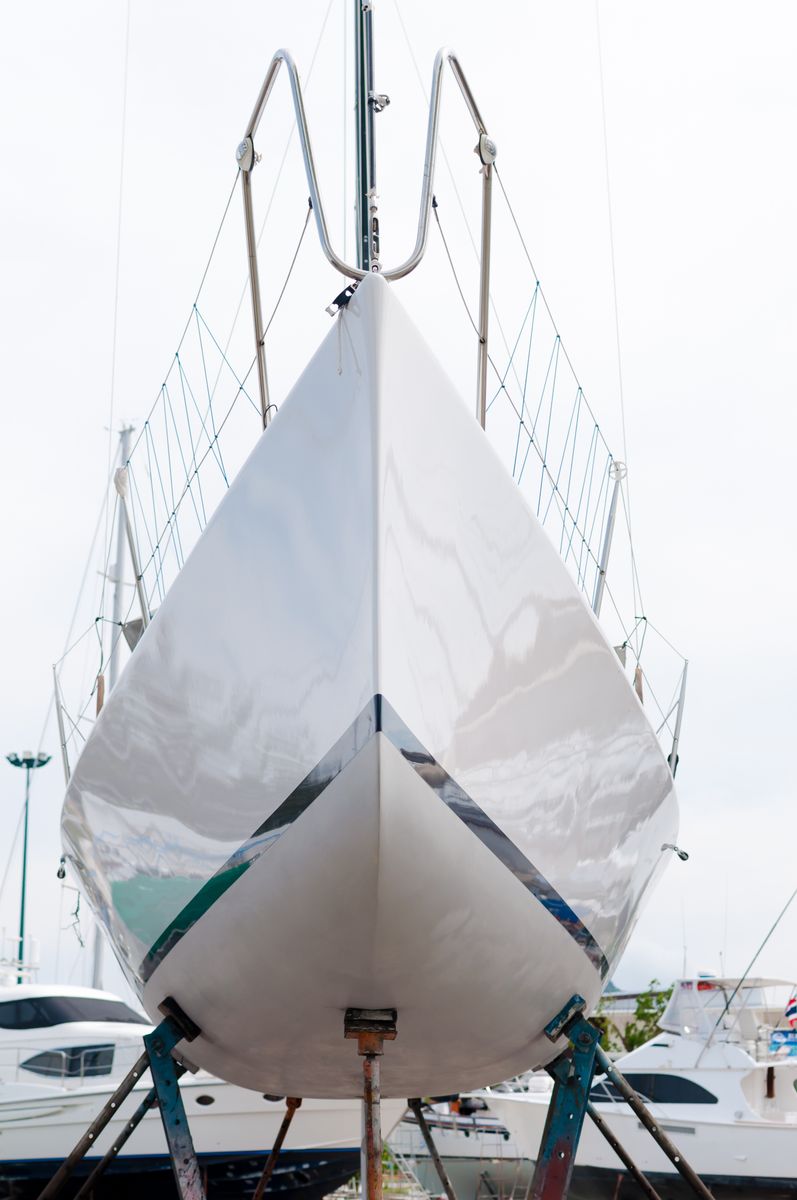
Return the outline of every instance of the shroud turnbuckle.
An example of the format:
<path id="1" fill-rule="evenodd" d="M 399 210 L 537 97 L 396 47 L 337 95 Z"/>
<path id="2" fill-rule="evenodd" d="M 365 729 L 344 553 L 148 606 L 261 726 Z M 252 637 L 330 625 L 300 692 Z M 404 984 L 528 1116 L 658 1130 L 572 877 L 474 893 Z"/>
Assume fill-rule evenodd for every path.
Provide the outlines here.
<path id="1" fill-rule="evenodd" d="M 568 1193 L 584 1118 L 588 1115 L 613 1149 L 648 1200 L 660 1200 L 658 1193 L 636 1165 L 590 1102 L 589 1093 L 596 1068 L 607 1076 L 695 1194 L 703 1200 L 713 1200 L 710 1191 L 657 1124 L 641 1099 L 599 1045 L 601 1032 L 584 1017 L 586 1001 L 575 994 L 545 1029 L 546 1036 L 554 1043 L 565 1034 L 571 1045 L 546 1069 L 555 1082 L 533 1178 L 528 1193 L 528 1200 L 566 1200 Z"/>

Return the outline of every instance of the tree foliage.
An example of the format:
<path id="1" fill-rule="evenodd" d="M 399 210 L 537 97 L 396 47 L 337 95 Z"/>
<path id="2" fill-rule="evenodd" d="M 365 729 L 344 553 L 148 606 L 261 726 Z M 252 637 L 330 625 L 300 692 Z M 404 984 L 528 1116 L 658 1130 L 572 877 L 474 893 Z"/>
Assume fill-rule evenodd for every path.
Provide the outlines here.
<path id="1" fill-rule="evenodd" d="M 601 1046 L 609 1053 L 631 1052 L 655 1036 L 659 1029 L 659 1021 L 672 993 L 672 986 L 663 990 L 658 980 L 653 979 L 646 990 L 637 996 L 634 1015 L 624 1028 L 620 1028 L 612 1018 L 612 993 L 604 995 L 591 1021 L 601 1030 Z"/>

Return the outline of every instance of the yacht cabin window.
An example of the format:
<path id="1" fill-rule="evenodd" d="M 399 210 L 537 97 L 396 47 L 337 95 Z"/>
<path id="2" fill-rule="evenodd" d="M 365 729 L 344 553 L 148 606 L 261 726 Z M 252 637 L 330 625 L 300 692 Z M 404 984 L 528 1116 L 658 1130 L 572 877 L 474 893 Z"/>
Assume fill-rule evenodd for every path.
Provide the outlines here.
<path id="1" fill-rule="evenodd" d="M 147 1021 L 121 1001 L 92 997 L 43 996 L 39 997 L 26 997 L 15 1000 L 0 1002 L 0 1029 L 26 1030 L 44 1028 L 75 1022 L 114 1022 L 147 1025 Z"/>
<path id="2" fill-rule="evenodd" d="M 628 1082 L 643 1100 L 663 1104 L 718 1104 L 718 1098 L 705 1088 L 689 1079 L 675 1074 L 630 1072 L 624 1074 Z M 623 1097 L 617 1088 L 608 1080 L 604 1080 L 593 1087 L 590 1092 L 590 1100 L 594 1102 L 622 1101 Z"/>
<path id="3" fill-rule="evenodd" d="M 111 1074 L 115 1048 L 113 1044 L 98 1045 L 66 1048 L 51 1048 L 34 1055 L 20 1064 L 23 1069 L 45 1077 L 68 1078 L 84 1078 Z"/>

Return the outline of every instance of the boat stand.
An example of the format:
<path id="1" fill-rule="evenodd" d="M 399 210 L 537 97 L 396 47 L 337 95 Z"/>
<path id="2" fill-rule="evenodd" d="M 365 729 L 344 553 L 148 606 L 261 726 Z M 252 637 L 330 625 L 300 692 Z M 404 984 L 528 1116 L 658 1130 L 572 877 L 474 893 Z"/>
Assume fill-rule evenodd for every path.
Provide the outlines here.
<path id="1" fill-rule="evenodd" d="M 446 1196 L 448 1200 L 457 1200 L 455 1193 L 442 1161 L 435 1145 L 432 1134 L 422 1109 L 422 1102 L 420 1098 L 408 1099 L 408 1106 L 413 1113 Z"/>
<path id="2" fill-rule="evenodd" d="M 397 1014 L 395 1009 L 364 1009 L 348 1008 L 344 1017 L 344 1036 L 348 1039 L 357 1039 L 358 1053 L 363 1059 L 363 1099 L 362 1103 L 363 1133 L 361 1148 L 361 1184 L 363 1200 L 382 1200 L 382 1149 L 380 1104 L 381 1098 L 380 1065 L 384 1041 L 395 1039 Z"/>
<path id="3" fill-rule="evenodd" d="M 149 1110 L 157 1104 L 160 1111 L 180 1200 L 205 1200 L 199 1168 L 178 1083 L 186 1068 L 174 1060 L 171 1053 L 180 1041 L 192 1041 L 201 1031 L 171 997 L 159 1006 L 166 1018 L 144 1038 L 145 1050 L 39 1196 L 39 1200 L 51 1200 L 58 1195 L 78 1165 L 117 1112 L 119 1107 L 149 1068 L 154 1085 L 114 1143 L 80 1189 L 78 1196 L 85 1197 Z"/>
<path id="4" fill-rule="evenodd" d="M 571 1046 L 547 1069 L 555 1082 L 534 1174 L 529 1190 L 528 1200 L 566 1200 L 585 1114 L 589 1115 L 649 1200 L 660 1200 L 658 1194 L 589 1102 L 589 1094 L 595 1069 L 605 1074 L 693 1191 L 702 1200 L 713 1200 L 709 1190 L 657 1124 L 640 1098 L 600 1047 L 600 1031 L 584 1017 L 586 1002 L 576 994 L 544 1030 L 546 1035 L 553 1043 L 566 1034 Z"/>
<path id="5" fill-rule="evenodd" d="M 301 1098 L 287 1097 L 286 1102 L 286 1112 L 259 1181 L 255 1190 L 252 1200 L 262 1200 L 276 1165 L 281 1149 L 290 1127 L 295 1112 L 300 1107 L 302 1102 Z"/>

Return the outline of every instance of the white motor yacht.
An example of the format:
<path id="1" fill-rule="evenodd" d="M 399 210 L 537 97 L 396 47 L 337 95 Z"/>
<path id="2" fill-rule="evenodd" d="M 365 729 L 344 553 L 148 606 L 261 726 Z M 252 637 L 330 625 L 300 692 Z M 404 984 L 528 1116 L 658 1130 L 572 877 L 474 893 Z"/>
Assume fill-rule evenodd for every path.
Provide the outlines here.
<path id="1" fill-rule="evenodd" d="M 0 987 L 0 1197 L 35 1197 L 82 1135 L 142 1051 L 142 1036 L 152 1028 L 148 1021 L 111 993 L 88 988 L 26 984 Z M 201 1071 L 184 1075 L 180 1085 L 208 1195 L 219 1200 L 252 1194 L 285 1112 L 285 1100 L 236 1087 Z M 314 1200 L 346 1181 L 359 1168 L 360 1104 L 356 1101 L 305 1099 L 296 1112 L 269 1188 L 274 1192 Z M 139 1194 L 143 1178 L 152 1199 L 174 1195 L 173 1175 L 158 1108 L 149 1112 L 121 1151 L 95 1195 L 121 1198 Z M 93 1169 L 152 1085 L 146 1074 L 81 1165 L 82 1178 Z M 401 1117 L 404 1103 L 387 1101 L 382 1108 L 385 1135 Z"/>
<path id="2" fill-rule="evenodd" d="M 661 1032 L 638 1049 L 618 1059 L 617 1067 L 644 1100 L 659 1124 L 716 1196 L 797 1195 L 797 1035 L 785 1026 L 784 1009 L 794 989 L 788 982 L 774 979 L 694 978 L 677 981 L 660 1023 Z M 591 1100 L 629 1154 L 665 1198 L 683 1194 L 680 1176 L 608 1080 L 597 1080 L 592 1089 Z M 611 1196 L 625 1168 L 594 1125 L 586 1119 L 577 1155 L 571 1197 L 604 1195 L 600 1183 Z M 537 1157 L 551 1092 L 489 1093 L 489 1106 L 510 1131 L 524 1154 Z"/>

